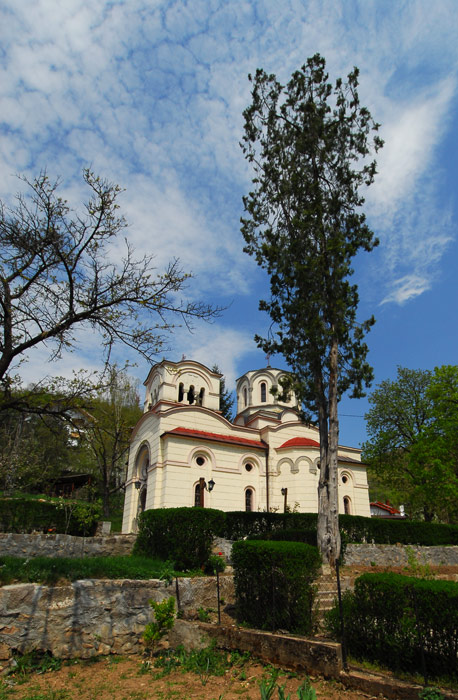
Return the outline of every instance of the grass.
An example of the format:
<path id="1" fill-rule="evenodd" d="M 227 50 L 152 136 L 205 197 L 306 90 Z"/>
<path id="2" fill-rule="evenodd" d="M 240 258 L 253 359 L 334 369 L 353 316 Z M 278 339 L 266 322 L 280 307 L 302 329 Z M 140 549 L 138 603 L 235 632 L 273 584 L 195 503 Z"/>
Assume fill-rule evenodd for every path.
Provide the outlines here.
<path id="1" fill-rule="evenodd" d="M 199 675 L 202 685 L 206 685 L 210 676 L 222 676 L 231 668 L 236 676 L 244 673 L 243 668 L 252 656 L 247 652 L 242 653 L 235 651 L 229 653 L 217 648 L 215 642 L 210 645 L 202 649 L 186 651 L 181 645 L 175 650 L 167 652 L 155 658 L 153 666 L 149 661 L 143 663 L 139 672 L 143 673 L 153 671 L 156 678 L 162 677 L 168 674 L 173 670 L 180 669 L 184 672 L 191 672 Z"/>
<path id="2" fill-rule="evenodd" d="M 143 556 L 127 556 L 71 558 L 59 558 L 37 557 L 28 559 L 5 556 L 0 556 L 0 585 L 5 585 L 15 582 L 30 582 L 43 583 L 52 585 L 61 580 L 75 581 L 79 579 L 94 578 L 115 579 L 122 578 L 142 580 L 154 578 L 161 578 L 166 565 L 163 561 Z"/>

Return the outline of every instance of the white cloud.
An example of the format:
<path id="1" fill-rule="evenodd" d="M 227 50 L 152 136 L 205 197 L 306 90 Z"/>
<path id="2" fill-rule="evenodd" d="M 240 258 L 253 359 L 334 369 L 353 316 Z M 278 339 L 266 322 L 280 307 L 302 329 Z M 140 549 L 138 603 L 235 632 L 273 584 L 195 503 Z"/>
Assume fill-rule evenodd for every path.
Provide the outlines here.
<path id="1" fill-rule="evenodd" d="M 425 278 L 420 277 L 416 275 L 410 275 L 393 281 L 393 285 L 394 289 L 385 297 L 381 303 L 383 304 L 391 302 L 401 305 L 414 298 L 431 288 L 431 281 Z"/>

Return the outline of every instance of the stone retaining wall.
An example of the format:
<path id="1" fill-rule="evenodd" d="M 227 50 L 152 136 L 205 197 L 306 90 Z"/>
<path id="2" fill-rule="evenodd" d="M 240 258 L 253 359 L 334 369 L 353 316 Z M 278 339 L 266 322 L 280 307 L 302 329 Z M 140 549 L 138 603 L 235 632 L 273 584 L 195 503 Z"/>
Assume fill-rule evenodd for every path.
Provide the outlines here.
<path id="1" fill-rule="evenodd" d="M 111 653 L 122 654 L 138 653 L 142 650 L 141 639 L 146 624 L 154 618 L 148 600 L 159 601 L 172 595 L 176 598 L 175 581 L 169 586 L 158 580 L 141 581 L 131 580 L 80 580 L 68 585 L 51 587 L 34 584 L 17 584 L 0 587 L 0 658 L 8 659 L 14 649 L 22 653 L 34 650 L 48 651 L 60 658 L 84 658 Z M 179 579 L 180 606 L 191 617 L 201 607 L 217 608 L 216 577 Z M 233 577 L 222 575 L 220 579 L 221 594 L 227 603 L 233 600 Z"/>
<path id="2" fill-rule="evenodd" d="M 113 535 L 90 537 L 80 537 L 63 534 L 34 534 L 0 533 L 0 551 L 2 555 L 31 558 L 36 556 L 61 557 L 106 556 L 127 555 L 131 554 L 137 535 Z"/>
<path id="3" fill-rule="evenodd" d="M 458 546 L 434 546 L 398 545 L 368 544 L 348 544 L 345 554 L 344 565 L 353 566 L 379 566 L 402 567 L 408 564 L 409 551 L 413 553 L 418 563 L 433 566 L 458 566 Z"/>

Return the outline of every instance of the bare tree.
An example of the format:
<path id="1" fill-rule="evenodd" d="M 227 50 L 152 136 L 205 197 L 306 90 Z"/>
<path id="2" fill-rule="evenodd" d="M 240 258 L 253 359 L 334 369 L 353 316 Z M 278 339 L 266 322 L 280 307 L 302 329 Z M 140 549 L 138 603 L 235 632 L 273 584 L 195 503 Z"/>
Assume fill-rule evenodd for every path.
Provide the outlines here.
<path id="1" fill-rule="evenodd" d="M 15 209 L 0 203 L 0 381 L 3 391 L 0 408 L 22 408 L 28 401 L 18 402 L 13 395 L 13 370 L 33 347 L 42 346 L 49 348 L 49 360 L 59 358 L 63 350 L 73 348 L 76 330 L 89 327 L 101 335 L 104 358 L 108 362 L 114 344 L 120 342 L 149 359 L 161 350 L 168 334 L 176 325 L 192 323 L 193 319 L 209 319 L 219 311 L 206 304 L 184 301 L 179 298 L 191 275 L 183 271 L 178 261 L 173 259 L 163 273 L 155 270 L 152 254 L 138 259 L 126 239 L 124 256 L 115 262 L 110 262 L 110 246 L 126 227 L 125 219 L 118 214 L 117 198 L 121 190 L 118 186 L 96 176 L 87 168 L 82 175 L 91 192 L 82 214 L 73 212 L 66 201 L 58 195 L 59 181 L 52 182 L 44 171 L 32 183 L 25 179 L 30 188 L 28 195 L 18 194 Z"/>

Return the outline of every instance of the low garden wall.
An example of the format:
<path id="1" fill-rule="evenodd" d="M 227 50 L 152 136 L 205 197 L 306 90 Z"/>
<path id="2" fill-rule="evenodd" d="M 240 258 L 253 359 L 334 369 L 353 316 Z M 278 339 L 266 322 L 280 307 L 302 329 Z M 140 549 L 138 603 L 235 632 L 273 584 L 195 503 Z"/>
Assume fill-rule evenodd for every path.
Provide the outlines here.
<path id="1" fill-rule="evenodd" d="M 344 564 L 350 566 L 379 566 L 402 567 L 408 564 L 409 557 L 412 553 L 419 564 L 428 564 L 432 566 L 458 566 L 458 546 L 427 546 L 405 545 L 363 544 L 348 544 L 345 553 Z"/>
<path id="2" fill-rule="evenodd" d="M 8 659 L 14 649 L 22 653 L 34 650 L 48 651 L 60 658 L 84 658 L 112 653 L 121 654 L 132 654 L 142 652 L 141 640 L 146 624 L 152 621 L 153 615 L 148 600 L 160 601 L 172 595 L 176 598 L 175 580 L 170 586 L 159 580 L 140 581 L 130 580 L 80 580 L 64 586 L 44 586 L 36 584 L 17 584 L 0 587 L 0 658 Z M 186 617 L 197 617 L 198 608 L 217 608 L 216 577 L 179 578 L 180 607 Z M 232 576 L 220 576 L 221 595 L 227 603 L 232 602 L 234 597 Z"/>
<path id="3" fill-rule="evenodd" d="M 127 555 L 131 554 L 137 535 L 112 535 L 89 537 L 80 537 L 62 534 L 34 534 L 0 533 L 0 553 L 4 555 L 28 558 L 38 556 L 62 557 L 103 556 Z M 402 567 L 408 564 L 409 552 L 413 552 L 418 561 L 433 566 L 458 566 L 458 546 L 434 546 L 363 544 L 354 544 L 348 543 L 345 554 L 345 566 L 383 566 Z M 217 538 L 213 547 L 213 551 L 222 551 L 226 559 L 230 561 L 232 541 Z"/>
<path id="4" fill-rule="evenodd" d="M 137 535 L 111 535 L 91 537 L 81 537 L 58 533 L 40 534 L 0 533 L 0 551 L 1 555 L 27 558 L 39 556 L 52 557 L 114 556 L 131 554 Z"/>

